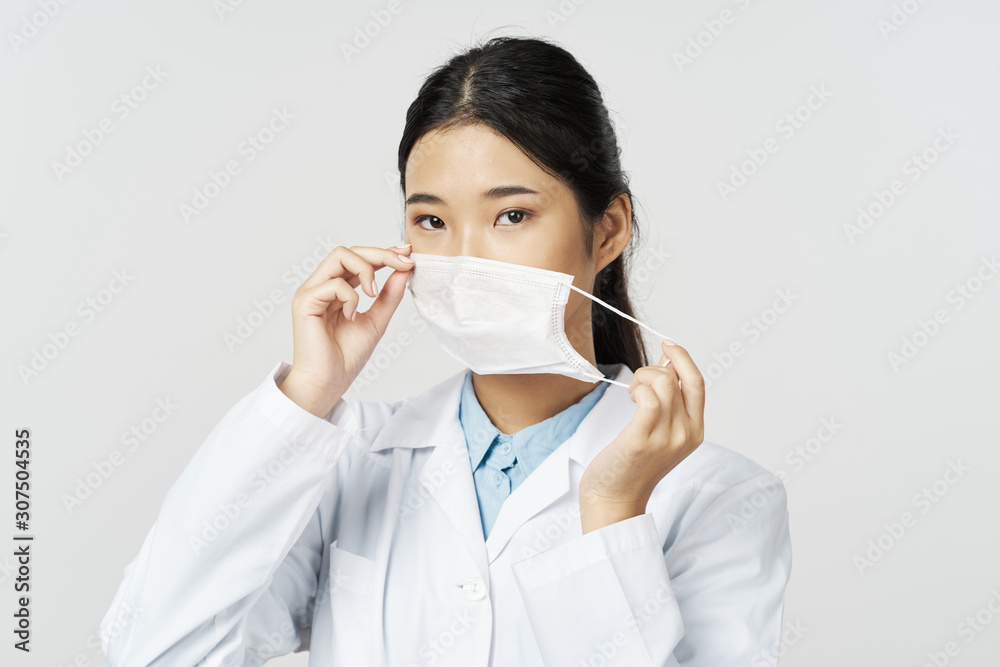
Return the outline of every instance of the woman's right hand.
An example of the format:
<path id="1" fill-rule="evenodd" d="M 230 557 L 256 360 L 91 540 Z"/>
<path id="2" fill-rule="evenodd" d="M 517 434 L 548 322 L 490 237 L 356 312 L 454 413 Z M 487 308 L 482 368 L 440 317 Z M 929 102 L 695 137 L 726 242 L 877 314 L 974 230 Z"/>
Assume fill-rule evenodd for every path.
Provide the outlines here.
<path id="1" fill-rule="evenodd" d="M 315 271 L 296 291 L 291 302 L 293 327 L 293 366 L 278 388 L 298 405 L 316 416 L 325 417 L 350 386 L 367 362 L 385 331 L 392 315 L 401 301 L 412 264 L 408 257 L 411 247 L 407 244 L 386 249 L 367 246 L 335 247 L 321 262 Z M 368 296 L 377 297 L 371 307 L 363 313 L 356 312 L 360 298 L 355 289 L 359 284 Z M 376 293 L 375 272 L 384 267 L 394 268 L 381 289 Z"/>

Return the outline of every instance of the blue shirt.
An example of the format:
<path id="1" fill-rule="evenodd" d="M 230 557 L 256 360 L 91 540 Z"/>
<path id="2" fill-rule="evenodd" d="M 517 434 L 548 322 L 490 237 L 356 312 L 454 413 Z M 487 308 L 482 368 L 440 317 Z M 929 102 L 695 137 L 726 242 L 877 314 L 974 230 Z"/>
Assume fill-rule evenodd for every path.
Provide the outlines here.
<path id="1" fill-rule="evenodd" d="M 500 433 L 483 409 L 476 396 L 472 382 L 472 371 L 468 370 L 466 374 L 459 405 L 459 418 L 465 434 L 483 528 L 484 538 L 488 538 L 503 501 L 548 455 L 573 434 L 585 416 L 601 397 L 608 386 L 607 382 L 602 382 L 578 402 L 552 417 L 511 434 Z M 614 380 L 615 372 L 609 373 L 602 368 L 606 378 Z"/>

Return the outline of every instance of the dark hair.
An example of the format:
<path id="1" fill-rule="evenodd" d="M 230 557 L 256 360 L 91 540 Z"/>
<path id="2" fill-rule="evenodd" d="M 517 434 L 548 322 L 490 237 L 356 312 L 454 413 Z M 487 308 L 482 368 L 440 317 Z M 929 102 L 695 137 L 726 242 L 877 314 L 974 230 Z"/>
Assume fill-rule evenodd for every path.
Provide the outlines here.
<path id="1" fill-rule="evenodd" d="M 455 56 L 429 74 L 409 108 L 397 155 L 401 189 L 405 196 L 405 170 L 412 148 L 423 135 L 432 131 L 473 124 L 487 125 L 516 145 L 541 168 L 571 188 L 580 211 L 587 253 L 593 252 L 593 231 L 614 199 L 624 192 L 632 205 L 632 235 L 628 247 L 596 275 L 593 295 L 634 318 L 627 287 L 627 264 L 632 246 L 638 240 L 638 228 L 628 178 L 620 164 L 620 151 L 612 123 L 595 80 L 571 54 L 559 46 L 540 39 L 500 35 Z M 639 326 L 592 303 L 591 317 L 596 363 L 609 364 L 624 362 L 632 371 L 649 364 Z"/>

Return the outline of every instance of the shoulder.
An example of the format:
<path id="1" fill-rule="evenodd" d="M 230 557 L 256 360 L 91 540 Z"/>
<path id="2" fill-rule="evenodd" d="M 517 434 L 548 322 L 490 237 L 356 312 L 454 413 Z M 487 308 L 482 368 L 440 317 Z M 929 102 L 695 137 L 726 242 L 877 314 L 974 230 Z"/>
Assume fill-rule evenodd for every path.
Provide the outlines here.
<path id="1" fill-rule="evenodd" d="M 665 547 L 669 547 L 690 531 L 692 527 L 714 524 L 720 529 L 729 530 L 757 519 L 766 519 L 780 523 L 787 521 L 787 495 L 781 478 L 751 458 L 726 446 L 706 440 L 663 478 L 651 497 L 648 510 L 654 515 L 661 536 L 665 538 Z"/>

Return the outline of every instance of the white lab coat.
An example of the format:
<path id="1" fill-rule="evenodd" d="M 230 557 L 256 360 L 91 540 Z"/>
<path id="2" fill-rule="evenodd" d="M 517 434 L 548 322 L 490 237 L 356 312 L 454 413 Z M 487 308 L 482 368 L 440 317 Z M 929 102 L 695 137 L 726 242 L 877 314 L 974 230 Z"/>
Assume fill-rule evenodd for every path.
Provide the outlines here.
<path id="1" fill-rule="evenodd" d="M 311 667 L 355 666 L 574 667 L 606 665 L 711 667 L 771 665 L 781 630 L 784 592 L 792 566 L 785 489 L 775 476 L 745 456 L 706 440 L 658 484 L 644 514 L 581 535 L 577 485 L 589 461 L 627 425 L 636 407 L 623 387 L 611 385 L 578 427 L 504 502 L 488 539 L 484 541 L 464 436 L 457 414 L 463 370 L 417 396 L 390 403 L 341 399 L 324 420 L 305 411 L 277 389 L 291 367 L 282 361 L 216 425 L 167 494 L 136 558 L 124 570 L 124 578 L 101 624 L 102 648 L 111 667 L 260 665 L 276 655 L 309 650 Z M 633 372 L 622 364 L 618 379 L 629 384 Z"/>

